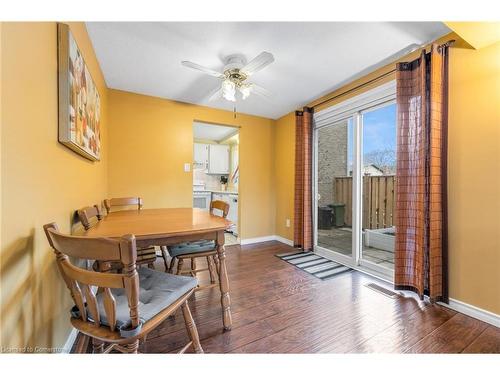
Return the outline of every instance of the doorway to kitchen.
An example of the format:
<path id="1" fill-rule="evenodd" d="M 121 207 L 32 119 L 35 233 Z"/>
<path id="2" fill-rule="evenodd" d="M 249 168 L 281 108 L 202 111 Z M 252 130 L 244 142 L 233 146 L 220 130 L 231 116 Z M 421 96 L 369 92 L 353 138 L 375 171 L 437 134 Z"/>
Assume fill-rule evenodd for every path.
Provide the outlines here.
<path id="1" fill-rule="evenodd" d="M 314 114 L 314 173 L 313 182 L 314 222 L 315 234 L 314 239 L 315 251 L 338 262 L 388 280 L 392 282 L 394 266 L 395 216 L 394 218 L 396 198 L 395 194 L 396 146 L 396 108 L 395 99 L 396 91 L 395 82 L 393 81 Z"/>
<path id="2" fill-rule="evenodd" d="M 227 218 L 232 224 L 225 234 L 225 241 L 226 245 L 240 244 L 239 231 L 239 211 L 238 207 L 239 197 L 238 189 L 239 181 L 239 127 L 215 124 L 198 121 L 193 121 L 193 207 L 209 211 L 211 200 L 221 200 L 228 203 L 230 208 Z"/>

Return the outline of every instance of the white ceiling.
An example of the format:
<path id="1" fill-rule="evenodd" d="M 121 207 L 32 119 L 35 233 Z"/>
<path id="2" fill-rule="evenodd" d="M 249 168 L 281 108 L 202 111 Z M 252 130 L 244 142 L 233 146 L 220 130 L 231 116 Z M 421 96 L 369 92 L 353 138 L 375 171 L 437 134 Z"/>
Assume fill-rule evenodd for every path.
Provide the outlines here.
<path id="1" fill-rule="evenodd" d="M 207 23 L 179 22 L 154 23 L 148 22 L 88 22 L 87 27 L 108 86 L 112 88 L 229 110 L 233 110 L 233 103 L 220 99 L 208 103 L 208 94 L 220 83 L 219 79 L 182 66 L 180 61 L 187 60 L 221 71 L 226 56 L 237 53 L 244 55 L 248 61 L 263 51 L 271 52 L 275 58 L 275 62 L 251 77 L 252 81 L 272 91 L 273 97 L 266 99 L 252 95 L 245 101 L 239 100 L 236 104 L 236 111 L 276 119 L 343 85 L 349 81 L 385 64 L 406 51 L 413 45 L 427 43 L 451 31 L 441 22 L 331 22 L 327 23 L 275 22 L 236 22 L 232 23 L 212 22 Z"/>
<path id="2" fill-rule="evenodd" d="M 218 142 L 224 140 L 238 132 L 238 128 L 232 127 L 215 125 L 211 124 L 207 124 L 202 122 L 194 121 L 193 124 L 193 138 L 203 140 L 210 140 Z"/>

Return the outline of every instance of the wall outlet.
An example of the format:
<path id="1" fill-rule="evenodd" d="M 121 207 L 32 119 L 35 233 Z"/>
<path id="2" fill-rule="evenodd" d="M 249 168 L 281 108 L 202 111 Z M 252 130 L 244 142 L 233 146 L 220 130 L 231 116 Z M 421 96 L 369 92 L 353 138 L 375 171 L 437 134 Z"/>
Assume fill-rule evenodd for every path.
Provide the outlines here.
<path id="1" fill-rule="evenodd" d="M 190 172 L 191 168 L 191 164 L 189 163 L 185 163 L 184 166 L 184 172 Z"/>
<path id="2" fill-rule="evenodd" d="M 286 227 L 290 227 L 290 219 L 286 219 L 286 224 L 285 222 Z"/>

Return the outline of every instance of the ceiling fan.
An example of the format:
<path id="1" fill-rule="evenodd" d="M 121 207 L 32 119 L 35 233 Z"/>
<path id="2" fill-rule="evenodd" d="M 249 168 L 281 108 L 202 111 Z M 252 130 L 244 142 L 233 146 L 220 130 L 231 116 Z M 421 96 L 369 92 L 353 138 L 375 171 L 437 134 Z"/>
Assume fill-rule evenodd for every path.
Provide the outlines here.
<path id="1" fill-rule="evenodd" d="M 189 61 L 182 61 L 182 65 L 194 69 L 201 71 L 207 74 L 221 79 L 222 81 L 220 86 L 210 93 L 209 100 L 210 101 L 223 97 L 225 99 L 232 102 L 236 102 L 237 92 L 241 93 L 241 96 L 244 101 L 251 93 L 264 97 L 268 97 L 272 94 L 267 90 L 253 83 L 247 82 L 247 79 L 252 75 L 261 70 L 274 61 L 273 55 L 268 52 L 263 52 L 246 64 L 243 56 L 239 55 L 231 55 L 226 58 L 225 65 L 222 72 L 218 72 L 214 70 Z"/>

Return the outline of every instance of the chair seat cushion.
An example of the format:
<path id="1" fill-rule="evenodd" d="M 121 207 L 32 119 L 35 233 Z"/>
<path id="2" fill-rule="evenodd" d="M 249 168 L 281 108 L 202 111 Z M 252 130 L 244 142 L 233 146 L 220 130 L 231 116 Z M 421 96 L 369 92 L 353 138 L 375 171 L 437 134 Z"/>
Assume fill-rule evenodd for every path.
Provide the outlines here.
<path id="1" fill-rule="evenodd" d="M 197 286 L 197 279 L 192 277 L 174 275 L 146 268 L 138 268 L 137 271 L 139 275 L 139 317 L 146 322 L 165 309 L 186 293 Z M 118 327 L 125 325 L 130 321 L 130 314 L 125 289 L 110 289 L 116 301 L 116 318 Z M 97 295 L 99 311 L 102 325 L 109 325 L 104 309 L 103 298 L 103 293 Z"/>
<path id="2" fill-rule="evenodd" d="M 176 245 L 168 247 L 168 251 L 172 257 L 189 254 L 202 252 L 206 251 L 210 251 L 215 249 L 215 241 L 211 240 L 199 240 L 201 241 L 196 241 L 183 243 Z"/>

